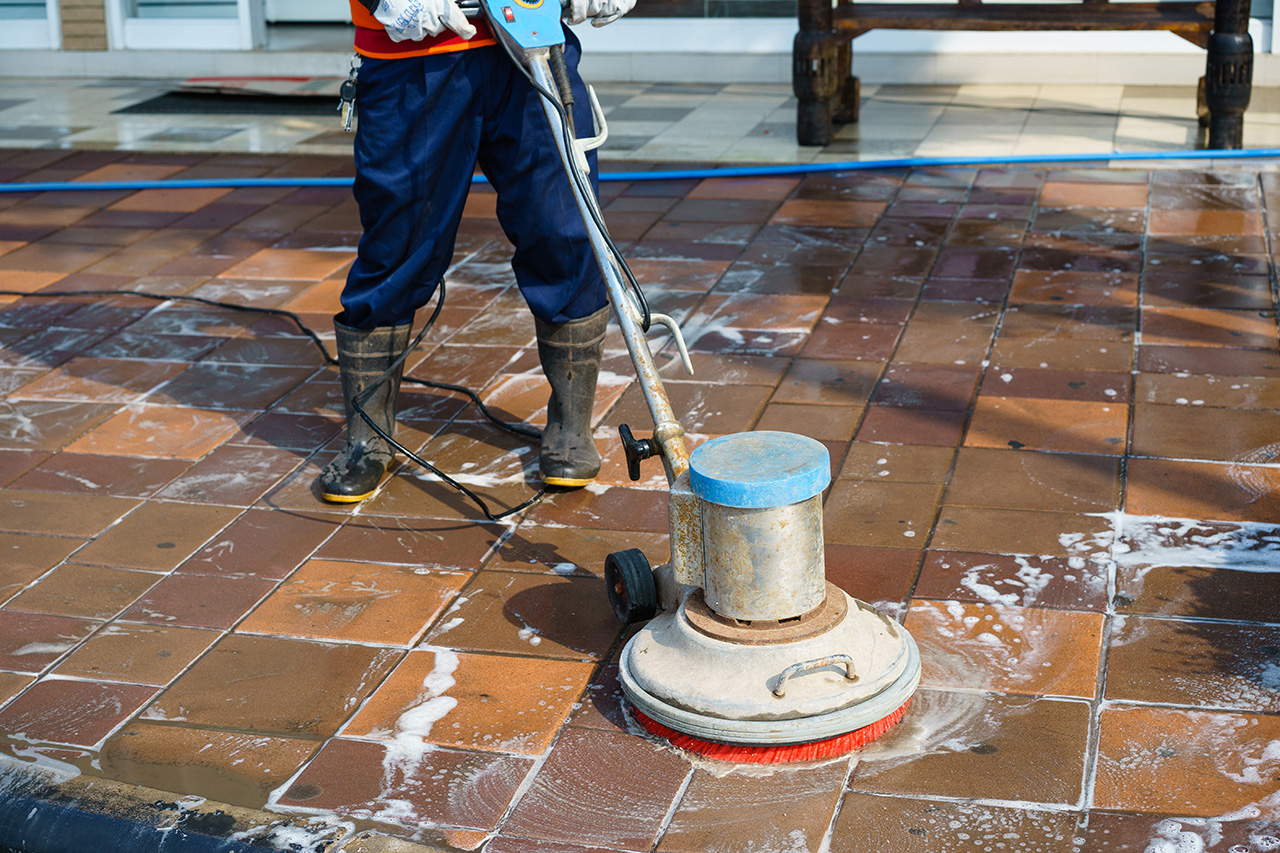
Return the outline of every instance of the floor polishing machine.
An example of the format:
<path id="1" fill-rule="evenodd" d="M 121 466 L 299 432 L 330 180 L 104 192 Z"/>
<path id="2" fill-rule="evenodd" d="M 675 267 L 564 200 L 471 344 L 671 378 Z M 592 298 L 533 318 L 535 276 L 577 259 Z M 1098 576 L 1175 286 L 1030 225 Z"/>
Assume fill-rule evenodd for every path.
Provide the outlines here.
<path id="1" fill-rule="evenodd" d="M 920 659 L 915 642 L 899 624 L 825 580 L 821 497 L 831 478 L 828 451 L 819 441 L 786 432 L 749 432 L 716 437 L 688 453 L 683 430 L 664 391 L 646 335 L 652 323 L 666 326 L 688 372 L 693 370 L 677 323 L 651 310 L 609 236 L 590 178 L 585 153 L 606 137 L 604 116 L 592 93 L 595 137 L 579 141 L 574 130 L 558 0 L 478 0 L 501 43 L 539 92 L 655 428 L 651 438 L 636 438 L 626 426 L 620 428 L 631 477 L 638 480 L 641 460 L 660 457 L 668 480 L 671 560 L 654 570 L 638 548 L 609 555 L 604 568 L 612 607 L 623 622 L 647 622 L 626 644 L 620 659 L 620 680 L 640 725 L 684 748 L 723 760 L 764 763 L 825 758 L 860 747 L 900 720 L 920 680 Z"/>

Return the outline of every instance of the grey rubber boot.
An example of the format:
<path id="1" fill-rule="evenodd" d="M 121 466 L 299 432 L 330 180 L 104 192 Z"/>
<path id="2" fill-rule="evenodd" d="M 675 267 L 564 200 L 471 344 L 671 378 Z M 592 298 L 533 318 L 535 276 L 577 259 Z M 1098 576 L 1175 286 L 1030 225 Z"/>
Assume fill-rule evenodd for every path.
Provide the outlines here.
<path id="1" fill-rule="evenodd" d="M 548 485 L 573 488 L 585 486 L 592 482 L 600 469 L 601 459 L 592 436 L 591 419 L 609 311 L 607 307 L 585 318 L 560 324 L 536 322 L 539 355 L 542 367 L 552 389 L 547 408 L 547 424 L 541 440 L 540 477 Z"/>
<path id="2" fill-rule="evenodd" d="M 353 400 L 383 374 L 407 347 L 412 324 L 363 330 L 343 325 L 337 315 L 334 319 L 339 364 L 347 426 L 347 439 L 343 451 L 320 474 L 318 480 L 322 497 L 329 502 L 354 503 L 367 498 L 377 487 L 394 454 L 389 444 L 376 433 L 354 408 Z M 400 367 L 361 407 L 389 436 L 394 432 L 396 405 L 402 372 Z"/>

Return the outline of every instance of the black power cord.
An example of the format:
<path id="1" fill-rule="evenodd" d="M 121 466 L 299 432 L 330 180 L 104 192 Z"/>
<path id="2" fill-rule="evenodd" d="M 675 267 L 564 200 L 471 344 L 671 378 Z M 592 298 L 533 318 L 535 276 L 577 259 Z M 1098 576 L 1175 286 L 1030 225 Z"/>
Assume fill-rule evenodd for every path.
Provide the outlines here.
<path id="1" fill-rule="evenodd" d="M 549 491 L 545 485 L 533 496 L 515 507 L 499 513 L 493 513 L 486 502 L 476 493 L 402 445 L 373 421 L 363 407 L 373 393 L 386 382 L 416 348 L 433 326 L 443 307 L 445 296 L 445 282 L 440 280 L 435 309 L 420 332 L 384 373 L 352 401 L 354 410 L 377 434 L 412 461 L 430 472 L 474 502 L 489 521 L 500 521 L 534 505 Z M 136 291 L 96 290 L 26 292 L 0 289 L 0 296 L 14 296 L 22 298 L 132 297 L 159 302 L 186 302 L 243 312 L 283 317 L 291 321 L 313 343 L 327 365 L 338 365 L 338 360 L 330 355 L 318 335 L 304 323 L 296 313 L 281 309 L 242 305 L 193 296 L 156 294 Z M 485 418 L 500 428 L 519 436 L 536 439 L 541 437 L 541 430 L 524 424 L 511 424 L 493 414 L 474 391 L 463 386 L 411 377 L 402 377 L 402 382 L 458 393 L 467 396 Z"/>

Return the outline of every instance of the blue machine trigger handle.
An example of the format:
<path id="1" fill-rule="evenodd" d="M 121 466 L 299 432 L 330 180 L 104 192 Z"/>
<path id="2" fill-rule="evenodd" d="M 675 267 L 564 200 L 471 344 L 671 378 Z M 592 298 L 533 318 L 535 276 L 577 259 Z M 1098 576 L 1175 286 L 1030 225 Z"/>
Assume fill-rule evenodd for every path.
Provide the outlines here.
<path id="1" fill-rule="evenodd" d="M 483 12 L 499 35 L 518 49 L 525 50 L 547 48 L 565 43 L 560 23 L 562 11 L 559 0 L 460 0 L 459 6 L 469 17 Z"/>

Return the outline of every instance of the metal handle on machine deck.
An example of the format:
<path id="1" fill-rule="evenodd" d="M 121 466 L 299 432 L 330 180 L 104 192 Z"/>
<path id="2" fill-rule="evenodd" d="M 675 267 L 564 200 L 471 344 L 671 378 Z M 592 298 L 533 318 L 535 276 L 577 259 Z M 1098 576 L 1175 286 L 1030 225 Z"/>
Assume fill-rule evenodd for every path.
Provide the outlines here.
<path id="1" fill-rule="evenodd" d="M 842 663 L 846 666 L 845 678 L 850 681 L 858 680 L 854 668 L 854 660 L 847 654 L 837 654 L 794 664 L 784 669 L 779 678 L 778 686 L 771 692 L 778 698 L 785 698 L 785 683 L 795 675 L 834 664 Z"/>

